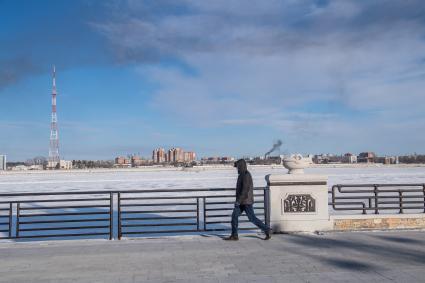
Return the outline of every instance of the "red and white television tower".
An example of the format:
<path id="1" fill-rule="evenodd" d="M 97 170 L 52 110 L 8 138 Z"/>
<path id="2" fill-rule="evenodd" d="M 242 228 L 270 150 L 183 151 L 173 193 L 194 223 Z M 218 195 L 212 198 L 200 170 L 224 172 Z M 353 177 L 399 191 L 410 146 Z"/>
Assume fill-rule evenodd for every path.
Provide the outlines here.
<path id="1" fill-rule="evenodd" d="M 53 170 L 58 165 L 60 161 L 59 152 L 59 147 L 58 126 L 57 122 L 56 101 L 57 92 L 56 89 L 56 80 L 55 66 L 53 66 L 53 79 L 52 98 L 52 102 L 51 125 L 50 142 L 49 153 L 48 167 Z"/>

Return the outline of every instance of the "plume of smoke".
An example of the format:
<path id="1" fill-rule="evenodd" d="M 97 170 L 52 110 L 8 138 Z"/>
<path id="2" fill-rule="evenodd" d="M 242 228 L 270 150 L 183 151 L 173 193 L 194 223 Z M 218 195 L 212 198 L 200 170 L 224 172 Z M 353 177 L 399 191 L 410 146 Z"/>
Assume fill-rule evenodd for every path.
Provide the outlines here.
<path id="1" fill-rule="evenodd" d="M 275 142 L 273 146 L 266 154 L 265 152 L 265 156 L 267 156 L 273 152 L 277 150 L 280 150 L 281 144 L 282 146 L 282 142 L 279 138 L 276 143 Z"/>

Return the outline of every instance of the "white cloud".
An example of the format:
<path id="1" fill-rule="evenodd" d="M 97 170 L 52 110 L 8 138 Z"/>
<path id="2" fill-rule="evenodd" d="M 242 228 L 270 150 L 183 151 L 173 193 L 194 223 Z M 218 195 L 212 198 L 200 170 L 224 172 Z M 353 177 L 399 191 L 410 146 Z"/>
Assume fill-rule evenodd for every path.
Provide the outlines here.
<path id="1" fill-rule="evenodd" d="M 159 15 L 156 19 L 132 16 L 128 19 L 95 24 L 96 28 L 108 37 L 111 43 L 116 49 L 121 60 L 139 63 L 139 72 L 160 85 L 151 105 L 194 126 L 252 125 L 257 127 L 266 126 L 290 135 L 321 136 L 322 145 L 328 136 L 350 136 L 353 144 L 359 141 L 355 134 L 367 131 L 372 136 L 390 136 L 390 131 L 408 132 L 419 127 L 424 118 L 422 107 L 425 103 L 424 84 L 425 33 L 424 22 L 424 4 L 420 1 L 387 4 L 384 10 L 382 1 L 367 4 L 357 1 L 331 1 L 329 5 L 319 6 L 309 1 L 185 1 L 188 12 Z M 160 65 L 146 66 L 143 62 L 155 60 L 162 61 L 175 57 L 196 72 L 185 72 L 180 68 Z M 423 130 L 408 142 L 396 139 L 399 147 L 405 146 L 414 148 L 419 140 L 424 140 L 425 134 Z M 322 110 L 330 111 L 329 115 L 316 114 L 321 109 L 320 103 L 328 103 L 334 106 Z M 317 111 L 303 108 L 308 103 L 319 103 Z M 418 118 L 417 123 L 408 121 L 411 116 Z"/>

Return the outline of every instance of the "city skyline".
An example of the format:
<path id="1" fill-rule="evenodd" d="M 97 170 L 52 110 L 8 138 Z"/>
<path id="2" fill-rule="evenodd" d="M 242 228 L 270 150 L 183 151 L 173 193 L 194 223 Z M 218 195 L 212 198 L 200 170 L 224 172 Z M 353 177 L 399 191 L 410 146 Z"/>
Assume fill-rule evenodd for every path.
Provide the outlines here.
<path id="1" fill-rule="evenodd" d="M 249 1 L 225 1 L 204 2 L 186 0 L 179 3 L 164 1 L 47 1 L 18 1 L 0 1 L 0 40 L 1 44 L 0 65 L 0 154 L 6 154 L 9 161 L 18 161 L 40 155 L 48 157 L 51 98 L 51 67 L 56 64 L 57 72 L 59 133 L 61 140 L 61 156 L 65 159 L 111 159 L 115 156 L 137 152 L 147 157 L 157 146 L 189 148 L 201 156 L 258 156 L 264 154 L 277 139 L 283 139 L 282 151 L 289 153 L 338 153 L 372 151 L 382 155 L 401 155 L 415 152 L 422 153 L 425 140 L 424 86 L 425 30 L 425 5 L 422 1 L 396 2 L 386 3 L 383 10 L 383 1 Z"/>

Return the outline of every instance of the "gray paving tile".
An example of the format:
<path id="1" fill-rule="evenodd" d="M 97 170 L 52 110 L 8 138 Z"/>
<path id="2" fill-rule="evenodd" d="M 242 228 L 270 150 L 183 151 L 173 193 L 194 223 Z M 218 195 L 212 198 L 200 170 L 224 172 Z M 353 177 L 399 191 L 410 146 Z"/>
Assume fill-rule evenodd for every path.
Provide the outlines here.
<path id="1" fill-rule="evenodd" d="M 0 243 L 0 282 L 154 282 L 316 282 L 423 282 L 425 262 L 425 234 L 421 231 L 400 232 L 356 233 L 337 233 L 321 235 L 275 235 L 272 240 L 267 242 L 249 237 L 241 237 L 240 242 L 228 243 L 216 237 L 168 238 L 115 241 L 84 241 L 29 243 Z"/>

